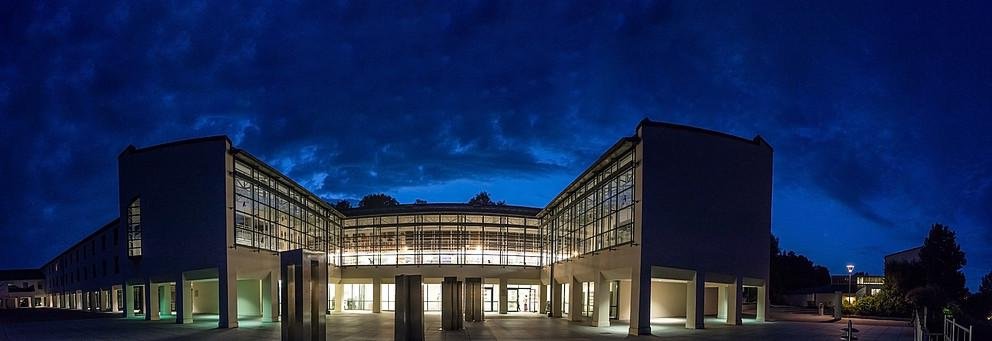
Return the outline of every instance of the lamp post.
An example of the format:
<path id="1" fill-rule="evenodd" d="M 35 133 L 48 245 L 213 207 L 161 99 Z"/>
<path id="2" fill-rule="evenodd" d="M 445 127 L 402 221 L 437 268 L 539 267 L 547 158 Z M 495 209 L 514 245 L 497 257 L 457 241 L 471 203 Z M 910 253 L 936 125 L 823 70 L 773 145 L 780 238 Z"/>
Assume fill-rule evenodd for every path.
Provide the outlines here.
<path id="1" fill-rule="evenodd" d="M 852 288 L 852 279 L 853 273 L 855 266 L 852 264 L 848 264 L 846 267 L 849 274 L 849 288 L 848 292 L 850 295 Z"/>

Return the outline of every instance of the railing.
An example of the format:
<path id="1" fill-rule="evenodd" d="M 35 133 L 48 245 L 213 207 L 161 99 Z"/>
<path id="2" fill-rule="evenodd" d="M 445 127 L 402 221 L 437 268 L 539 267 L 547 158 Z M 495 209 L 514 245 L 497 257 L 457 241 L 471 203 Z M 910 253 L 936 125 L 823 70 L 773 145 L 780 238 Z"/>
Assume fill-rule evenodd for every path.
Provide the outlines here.
<path id="1" fill-rule="evenodd" d="M 942 337 L 942 333 L 929 333 L 926 326 L 926 321 L 927 311 L 925 307 L 924 309 L 923 318 L 921 322 L 919 311 L 914 309 L 914 314 L 912 323 L 914 328 L 914 341 L 941 341 Z"/>
<path id="2" fill-rule="evenodd" d="M 944 318 L 943 331 L 944 341 L 972 341 L 972 333 L 973 327 L 971 326 L 966 328 L 962 325 L 956 323 L 954 319 L 945 316 Z"/>

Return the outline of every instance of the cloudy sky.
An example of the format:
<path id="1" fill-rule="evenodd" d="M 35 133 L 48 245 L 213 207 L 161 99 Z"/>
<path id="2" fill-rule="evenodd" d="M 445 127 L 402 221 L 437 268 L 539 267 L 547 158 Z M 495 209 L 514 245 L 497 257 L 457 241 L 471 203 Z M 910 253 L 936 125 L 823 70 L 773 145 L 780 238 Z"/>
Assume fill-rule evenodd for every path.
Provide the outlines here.
<path id="1" fill-rule="evenodd" d="M 869 272 L 881 273 L 882 255 L 919 245 L 932 222 L 951 224 L 968 256 L 967 277 L 970 288 L 992 268 L 992 59 L 992 24 L 989 3 L 828 2 L 738 3 L 727 1 L 641 2 L 534 1 L 429 3 L 362 1 L 189 2 L 21 1 L 0 5 L 0 232 L 0 268 L 36 267 L 116 216 L 116 155 L 128 145 L 145 146 L 183 138 L 222 134 L 329 200 L 383 191 L 409 203 L 418 197 L 432 202 L 463 201 L 482 189 L 509 203 L 542 207 L 619 137 L 629 135 L 642 118 L 697 126 L 747 137 L 762 134 L 775 148 L 773 232 L 785 248 L 802 253 L 840 274 L 848 261 Z"/>

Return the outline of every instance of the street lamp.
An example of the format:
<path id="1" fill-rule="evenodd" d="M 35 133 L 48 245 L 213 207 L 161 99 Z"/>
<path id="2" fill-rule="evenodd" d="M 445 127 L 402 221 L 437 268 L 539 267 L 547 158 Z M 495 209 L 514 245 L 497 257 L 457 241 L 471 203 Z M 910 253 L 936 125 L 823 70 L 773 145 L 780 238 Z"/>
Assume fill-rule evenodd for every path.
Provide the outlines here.
<path id="1" fill-rule="evenodd" d="M 849 274 L 849 288 L 848 292 L 850 295 L 852 288 L 852 279 L 853 273 L 855 266 L 852 264 L 848 264 L 846 267 Z"/>

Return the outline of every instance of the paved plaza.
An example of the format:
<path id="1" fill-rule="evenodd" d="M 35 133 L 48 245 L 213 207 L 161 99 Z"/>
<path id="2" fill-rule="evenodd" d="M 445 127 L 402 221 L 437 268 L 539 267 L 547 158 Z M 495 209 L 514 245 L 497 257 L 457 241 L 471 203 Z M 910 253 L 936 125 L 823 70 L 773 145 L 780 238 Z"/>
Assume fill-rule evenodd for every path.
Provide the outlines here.
<path id="1" fill-rule="evenodd" d="M 7 340 L 278 340 L 280 332 L 280 323 L 263 323 L 257 319 L 243 318 L 238 329 L 217 329 L 217 315 L 196 315 L 197 320 L 194 324 L 176 325 L 173 320 L 151 321 L 117 318 L 111 315 L 76 312 L 64 313 L 56 311 L 38 309 L 34 311 L 4 311 L 0 317 L 0 339 Z M 440 332 L 440 315 L 428 313 L 426 317 L 426 340 L 603 340 L 628 338 L 626 323 L 616 322 L 609 328 L 595 328 L 559 319 L 549 319 L 536 314 L 491 316 L 483 323 L 466 323 L 466 330 L 458 332 Z M 640 338 L 647 339 L 657 338 L 675 340 L 838 340 L 841 329 L 848 321 L 793 322 L 779 321 L 758 324 L 747 320 L 743 326 L 727 326 L 714 319 L 706 319 L 706 330 L 686 330 L 681 319 L 656 319 L 652 326 L 653 335 Z M 392 340 L 392 313 L 335 313 L 327 316 L 327 340 Z M 860 340 L 912 340 L 912 330 L 905 322 L 856 320 Z M 12 314 L 31 314 L 18 316 Z"/>

